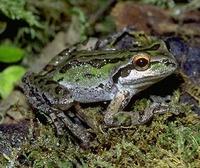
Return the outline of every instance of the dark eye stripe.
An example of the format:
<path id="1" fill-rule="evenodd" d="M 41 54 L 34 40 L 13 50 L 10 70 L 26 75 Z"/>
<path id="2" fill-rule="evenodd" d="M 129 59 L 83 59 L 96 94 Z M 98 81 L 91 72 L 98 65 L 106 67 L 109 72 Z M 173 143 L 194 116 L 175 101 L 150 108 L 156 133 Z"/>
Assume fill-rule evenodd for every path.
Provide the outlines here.
<path id="1" fill-rule="evenodd" d="M 119 77 L 127 77 L 130 73 L 132 69 L 133 71 L 134 67 L 132 64 L 130 64 L 125 67 L 119 69 L 117 73 L 113 76 L 113 82 L 116 83 L 118 82 Z"/>
<path id="2" fill-rule="evenodd" d="M 130 74 L 131 70 L 135 69 L 134 65 L 132 64 L 127 65 L 126 67 L 120 68 L 116 74 L 114 74 L 113 78 L 112 78 L 114 83 L 117 83 L 120 76 L 121 77 L 126 77 Z M 151 65 L 150 66 L 154 64 L 160 63 L 158 62 L 160 61 L 155 61 L 150 63 Z"/>

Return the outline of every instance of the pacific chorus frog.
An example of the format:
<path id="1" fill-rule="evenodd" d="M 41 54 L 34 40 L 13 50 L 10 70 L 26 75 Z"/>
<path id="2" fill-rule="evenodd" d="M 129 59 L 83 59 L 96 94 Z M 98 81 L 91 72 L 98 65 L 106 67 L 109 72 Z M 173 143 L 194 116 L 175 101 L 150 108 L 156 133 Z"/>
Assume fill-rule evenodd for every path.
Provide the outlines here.
<path id="1" fill-rule="evenodd" d="M 44 67 L 42 71 L 36 74 L 28 72 L 23 79 L 23 85 L 24 91 L 30 103 L 34 108 L 48 116 L 54 124 L 58 134 L 62 134 L 65 128 L 68 128 L 74 136 L 80 140 L 85 146 L 89 145 L 91 138 L 90 133 L 83 126 L 71 121 L 67 114 L 68 109 L 80 103 L 90 103 L 104 101 L 111 101 L 104 113 L 104 124 L 108 126 L 126 126 L 128 122 L 119 122 L 118 117 L 123 115 L 129 119 L 129 125 L 143 124 L 151 118 L 153 114 L 152 110 L 147 109 L 142 116 L 136 112 L 127 112 L 123 111 L 129 102 L 132 96 L 143 90 L 173 73 L 177 67 L 177 63 L 173 56 L 168 50 L 164 42 L 156 38 L 143 35 L 125 29 L 123 31 L 108 37 L 103 40 L 97 40 L 91 47 L 75 46 L 63 51 L 51 60 L 49 64 Z"/>

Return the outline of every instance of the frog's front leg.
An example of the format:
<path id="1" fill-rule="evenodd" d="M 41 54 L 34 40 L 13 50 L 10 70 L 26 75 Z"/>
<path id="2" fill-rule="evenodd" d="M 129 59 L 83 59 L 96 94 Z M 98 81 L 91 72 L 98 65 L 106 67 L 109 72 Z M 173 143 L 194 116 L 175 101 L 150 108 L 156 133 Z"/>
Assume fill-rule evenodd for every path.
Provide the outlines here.
<path id="1" fill-rule="evenodd" d="M 104 117 L 104 121 L 107 126 L 115 127 L 116 126 L 127 126 L 143 124 L 147 123 L 153 116 L 155 114 L 162 114 L 164 110 L 160 110 L 162 105 L 164 104 L 157 103 L 153 103 L 143 111 L 131 112 L 129 112 L 123 111 L 124 107 L 127 105 L 130 100 L 132 96 L 131 95 L 128 91 L 120 91 L 111 102 L 107 109 L 106 113 Z M 166 112 L 166 107 L 165 110 Z"/>
<path id="2" fill-rule="evenodd" d="M 121 116 L 122 113 L 129 116 L 129 113 L 127 112 L 122 112 L 122 111 L 126 105 L 127 105 L 130 100 L 132 96 L 128 91 L 121 91 L 117 93 L 115 97 L 111 102 L 108 107 L 105 114 L 104 119 L 105 124 L 109 126 L 120 126 L 121 124 L 120 122 L 116 120 L 119 116 Z"/>

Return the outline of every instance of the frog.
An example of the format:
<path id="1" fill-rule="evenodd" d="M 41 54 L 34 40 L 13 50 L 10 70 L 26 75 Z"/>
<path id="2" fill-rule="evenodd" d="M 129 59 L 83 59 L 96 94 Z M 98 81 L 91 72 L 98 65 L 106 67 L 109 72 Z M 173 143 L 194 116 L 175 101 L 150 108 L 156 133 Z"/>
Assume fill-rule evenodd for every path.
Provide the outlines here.
<path id="1" fill-rule="evenodd" d="M 22 80 L 24 92 L 28 99 L 28 101 L 34 109 L 45 115 L 54 126 L 58 135 L 63 135 L 68 130 L 76 139 L 81 144 L 88 147 L 92 140 L 92 135 L 85 126 L 77 122 L 72 121 L 67 112 L 73 107 L 83 121 L 84 119 L 84 113 L 78 112 L 80 109 L 80 104 L 86 104 L 102 102 L 109 102 L 107 108 L 102 112 L 103 118 L 103 124 L 108 127 L 124 127 L 132 125 L 145 124 L 154 114 L 154 110 L 157 106 L 153 105 L 144 111 L 142 115 L 138 112 L 130 112 L 124 110 L 127 106 L 133 96 L 165 78 L 175 72 L 177 68 L 177 63 L 174 57 L 169 51 L 164 41 L 155 37 L 148 36 L 137 32 L 124 29 L 124 30 L 102 40 L 97 40 L 94 44 L 84 48 L 82 44 L 76 45 L 66 49 L 61 52 L 50 61 L 39 73 L 27 72 Z M 119 42 L 127 34 L 131 36 L 134 40 L 129 43 L 124 48 L 123 43 Z"/>

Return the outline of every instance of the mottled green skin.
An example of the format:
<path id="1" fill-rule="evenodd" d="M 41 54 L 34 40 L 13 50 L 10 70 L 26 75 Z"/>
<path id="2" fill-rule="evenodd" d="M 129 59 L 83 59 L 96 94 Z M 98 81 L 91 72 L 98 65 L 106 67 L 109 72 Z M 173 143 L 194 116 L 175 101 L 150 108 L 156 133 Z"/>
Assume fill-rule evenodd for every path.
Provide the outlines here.
<path id="1" fill-rule="evenodd" d="M 53 80 L 58 81 L 58 83 L 62 84 L 66 84 L 75 85 L 82 87 L 91 87 L 99 85 L 101 82 L 109 80 L 109 75 L 110 75 L 120 66 L 127 63 L 126 57 L 127 57 L 132 54 L 130 53 L 124 54 L 114 51 L 99 52 L 99 51 L 91 53 L 91 52 L 86 51 L 84 52 L 78 52 L 76 57 L 75 57 L 60 69 L 57 71 L 55 73 Z M 125 57 L 123 58 L 114 58 L 115 54 L 115 57 L 117 53 L 118 54 Z M 107 58 L 108 55 L 112 57 L 115 59 Z M 84 57 L 85 54 L 90 57 Z"/>

